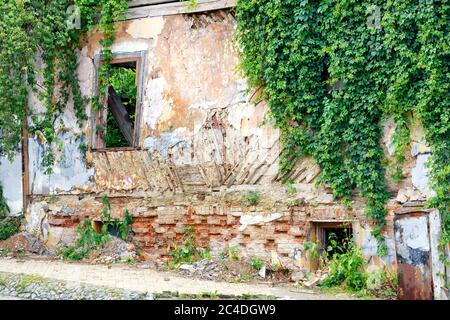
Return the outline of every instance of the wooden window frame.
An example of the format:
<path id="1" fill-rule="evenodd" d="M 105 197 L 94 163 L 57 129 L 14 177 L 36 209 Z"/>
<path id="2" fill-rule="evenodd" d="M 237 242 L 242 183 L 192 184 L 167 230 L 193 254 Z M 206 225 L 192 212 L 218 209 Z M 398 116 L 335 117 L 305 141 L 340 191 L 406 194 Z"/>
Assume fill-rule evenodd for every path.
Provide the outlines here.
<path id="1" fill-rule="evenodd" d="M 198 0 L 197 7 L 187 10 L 188 1 L 166 0 L 134 0 L 129 2 L 129 8 L 125 14 L 127 20 L 137 19 L 180 14 L 205 12 L 208 11 L 226 9 L 231 8 L 236 6 L 236 0 Z"/>
<path id="2" fill-rule="evenodd" d="M 144 75 L 145 75 L 147 51 L 137 51 L 135 52 L 113 53 L 113 58 L 110 64 L 116 64 L 121 63 L 132 62 L 136 62 L 136 79 L 135 77 L 137 92 L 136 96 L 135 117 L 133 132 L 133 144 L 128 147 L 115 147 L 107 148 L 101 135 L 96 132 L 97 125 L 105 123 L 107 116 L 108 108 L 104 105 L 101 110 L 96 111 L 92 108 L 91 114 L 92 140 L 92 150 L 97 151 L 110 151 L 119 150 L 123 151 L 130 150 L 135 150 L 140 148 L 140 137 L 141 129 L 143 93 L 144 91 Z M 93 96 L 99 96 L 99 76 L 98 72 L 99 68 L 103 62 L 102 56 L 99 54 L 94 57 L 94 75 Z M 105 104 L 107 103 L 107 99 L 105 99 Z"/>

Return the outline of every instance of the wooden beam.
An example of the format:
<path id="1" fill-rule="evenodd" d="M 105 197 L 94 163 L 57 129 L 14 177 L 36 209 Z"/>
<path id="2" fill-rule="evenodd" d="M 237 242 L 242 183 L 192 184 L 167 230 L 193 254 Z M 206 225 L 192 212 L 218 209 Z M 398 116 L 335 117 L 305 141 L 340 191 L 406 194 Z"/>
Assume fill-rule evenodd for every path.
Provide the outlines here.
<path id="1" fill-rule="evenodd" d="M 189 1 L 178 2 L 174 2 L 155 4 L 152 5 L 151 2 L 155 3 L 156 0 L 137 0 L 132 2 L 136 5 L 140 2 L 141 6 L 134 7 L 130 7 L 125 15 L 127 20 L 143 18 L 180 14 L 192 13 L 208 11 L 230 8 L 236 6 L 236 0 L 198 0 L 198 5 L 190 10 L 188 11 Z M 146 6 L 145 3 L 149 3 Z"/>
<path id="2" fill-rule="evenodd" d="M 129 8 L 138 7 L 149 5 L 153 5 L 157 4 L 173 2 L 180 2 L 177 0 L 131 0 L 133 1 L 129 1 L 129 5 L 128 6 Z"/>
<path id="3" fill-rule="evenodd" d="M 22 134 L 21 150 L 22 154 L 22 185 L 23 207 L 23 215 L 27 214 L 29 196 L 30 192 L 29 164 L 28 145 L 28 122 L 27 113 L 26 111 L 23 119 Z M 27 108 L 24 109 L 27 110 Z"/>
<path id="4" fill-rule="evenodd" d="M 122 133 L 130 145 L 133 146 L 133 133 L 132 122 L 129 113 L 123 105 L 120 98 L 117 94 L 112 86 L 110 86 L 108 92 L 108 106 L 109 110 L 115 118 Z"/>

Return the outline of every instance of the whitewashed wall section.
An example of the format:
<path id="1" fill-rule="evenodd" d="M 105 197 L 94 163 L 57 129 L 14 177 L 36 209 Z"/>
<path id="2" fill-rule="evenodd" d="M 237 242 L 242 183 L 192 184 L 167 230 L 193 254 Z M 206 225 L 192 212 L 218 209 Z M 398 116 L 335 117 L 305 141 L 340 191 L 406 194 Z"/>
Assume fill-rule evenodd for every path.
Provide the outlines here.
<path id="1" fill-rule="evenodd" d="M 89 137 L 89 129 L 88 124 L 83 128 L 77 127 L 77 121 L 73 107 L 73 102 L 71 98 L 68 104 L 61 116 L 61 122 L 57 121 L 57 125 L 55 129 L 57 133 L 57 139 L 60 141 L 61 149 L 56 145 L 49 146 L 39 135 L 29 137 L 28 142 L 29 172 L 29 188 L 31 195 L 47 195 L 57 193 L 64 193 L 74 190 L 81 191 L 87 186 L 91 184 L 91 178 L 94 173 L 94 169 L 87 167 L 84 155 L 80 152 L 80 145 L 87 142 L 79 137 L 83 134 Z M 87 56 L 87 51 L 84 49 L 78 53 L 79 62 L 78 71 L 81 93 L 86 96 L 89 96 L 91 92 L 93 68 L 93 60 Z M 55 155 L 55 165 L 53 166 L 51 174 L 47 174 L 45 166 L 43 164 L 43 156 L 45 148 L 52 148 Z M 35 96 L 31 95 L 29 101 L 38 111 L 41 107 L 41 104 Z M 90 112 L 88 107 L 87 114 Z"/>
<path id="2" fill-rule="evenodd" d="M 22 176 L 22 157 L 21 152 L 18 152 L 11 161 L 4 157 L 0 157 L 0 183 L 3 187 L 4 196 L 9 207 L 11 215 L 16 215 L 21 213 L 23 209 L 23 199 Z"/>

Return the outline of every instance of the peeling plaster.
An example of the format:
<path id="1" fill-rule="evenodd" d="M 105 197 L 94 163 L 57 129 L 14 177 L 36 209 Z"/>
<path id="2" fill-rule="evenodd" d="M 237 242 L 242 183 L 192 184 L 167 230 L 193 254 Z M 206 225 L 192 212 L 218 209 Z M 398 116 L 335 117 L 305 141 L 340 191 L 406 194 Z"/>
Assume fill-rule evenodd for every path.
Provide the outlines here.
<path id="1" fill-rule="evenodd" d="M 441 228 L 441 219 L 440 214 L 438 210 L 435 210 L 430 213 L 429 217 L 430 223 L 429 222 L 430 230 L 430 238 L 431 256 L 433 277 L 434 293 L 435 299 L 442 300 L 448 300 L 447 292 L 443 288 L 445 287 L 446 281 L 440 274 L 445 274 L 445 266 L 440 259 L 440 254 L 438 249 L 438 245 L 440 240 L 439 236 Z"/>
<path id="2" fill-rule="evenodd" d="M 30 189 L 33 194 L 52 194 L 63 191 L 67 192 L 72 191 L 76 188 L 89 184 L 90 179 L 94 173 L 94 168 L 87 169 L 84 159 L 79 149 L 79 143 L 70 133 L 64 132 L 57 136 L 63 143 L 63 149 L 56 152 L 56 162 L 53 168 L 53 173 L 49 175 L 45 174 L 45 169 L 42 162 L 44 149 L 50 147 L 43 144 L 38 137 L 30 138 L 28 146 L 29 150 L 30 180 Z"/>
<path id="3" fill-rule="evenodd" d="M 131 37 L 136 38 L 150 38 L 157 39 L 162 30 L 164 26 L 165 20 L 162 16 L 158 17 L 148 18 L 136 20 L 131 21 L 131 22 L 127 28 L 126 31 Z"/>
<path id="4" fill-rule="evenodd" d="M 144 102 L 143 109 L 143 117 L 144 124 L 148 126 L 151 130 L 156 130 L 156 127 L 158 120 L 162 114 L 165 106 L 170 103 L 164 99 L 164 89 L 167 85 L 167 82 L 162 78 L 157 78 L 155 79 L 149 79 L 146 86 Z"/>
<path id="5" fill-rule="evenodd" d="M 83 48 L 78 54 L 78 65 L 77 72 L 80 85 L 81 95 L 87 96 L 91 94 L 91 89 L 93 82 L 92 75 L 93 77 L 94 71 L 93 73 L 94 67 L 94 61 L 88 55 L 87 48 Z M 89 110 L 87 110 L 86 113 L 89 114 Z"/>
<path id="6" fill-rule="evenodd" d="M 434 276 L 429 272 L 439 265 L 433 264 L 432 257 L 430 260 L 431 253 L 429 229 L 429 218 L 427 214 L 422 216 L 417 216 L 403 217 L 395 221 L 395 236 L 398 262 L 404 267 L 400 270 L 405 270 L 405 268 L 417 268 L 420 270 L 423 283 L 417 283 L 412 287 L 418 286 L 418 288 L 425 284 L 426 279 L 430 279 Z"/>
<path id="7" fill-rule="evenodd" d="M 428 234 L 428 219 L 425 215 L 421 217 L 402 218 L 396 221 L 398 228 L 395 234 L 396 240 L 401 242 L 404 245 L 401 248 L 397 247 L 397 251 L 407 260 L 409 256 L 407 248 L 424 251 L 429 251 L 430 249 Z"/>
<path id="8" fill-rule="evenodd" d="M 169 156 L 169 152 L 176 146 L 181 144 L 181 145 L 189 149 L 189 145 L 186 140 L 187 139 L 182 138 L 180 134 L 186 131 L 185 128 L 179 128 L 173 132 L 165 132 L 158 136 L 151 136 L 146 138 L 144 142 L 144 148 L 149 149 L 150 152 L 155 150 L 159 152 L 161 156 L 167 159 Z"/>
<path id="9" fill-rule="evenodd" d="M 0 157 L 0 184 L 3 188 L 4 197 L 9 207 L 11 215 L 15 215 L 22 212 L 23 209 L 22 204 L 23 200 L 22 187 L 22 165 L 21 152 L 16 153 L 11 163 L 6 157 Z"/>
<path id="10" fill-rule="evenodd" d="M 395 149 L 393 142 L 393 137 L 395 133 L 396 129 L 396 124 L 394 120 L 392 119 L 388 119 L 384 124 L 384 131 L 383 142 L 385 145 L 387 149 L 389 156 L 393 156 Z"/>
<path id="11" fill-rule="evenodd" d="M 229 194 L 234 207 L 219 220 L 217 224 L 226 223 L 226 227 L 210 225 L 220 237 L 212 239 L 213 251 L 246 241 L 246 254 L 270 258 L 270 251 L 265 246 L 267 238 L 273 240 L 277 251 L 289 256 L 281 259 L 301 260 L 301 240 L 297 241 L 305 232 L 305 212 L 301 212 L 293 227 L 281 219 L 288 214 L 277 206 L 295 198 L 306 206 L 324 204 L 328 213 L 335 218 L 341 210 L 330 192 L 314 185 L 321 168 L 310 159 L 305 158 L 297 163 L 292 175 L 297 194 L 290 196 L 278 181 L 279 131 L 266 117 L 268 106 L 263 102 L 253 105 L 245 80 L 235 73 L 238 57 L 230 45 L 235 26 L 233 18 L 226 12 L 204 14 L 183 15 L 138 19 L 122 23 L 112 49 L 114 53 L 147 50 L 147 65 L 144 80 L 140 140 L 141 150 L 94 151 L 90 153 L 92 168 L 87 168 L 78 149 L 77 130 L 71 100 L 62 117 L 65 128 L 58 135 L 65 147 L 59 152 L 52 176 L 44 175 L 41 160 L 44 146 L 38 138 L 29 138 L 30 182 L 33 196 L 54 194 L 65 205 L 72 201 L 67 214 L 58 208 L 53 210 L 57 215 L 72 216 L 80 214 L 77 210 L 95 216 L 100 210 L 93 196 L 105 193 L 120 198 L 121 210 L 132 201 L 152 202 L 139 208 L 141 218 L 158 216 L 158 223 L 176 223 L 173 216 L 185 214 L 185 208 L 196 203 L 197 214 L 207 214 Z M 49 231 L 45 204 L 33 199 L 28 217 L 30 229 L 36 230 L 52 244 L 63 238 L 70 239 L 73 230 L 55 223 Z M 90 94 L 93 83 L 93 54 L 100 51 L 99 40 L 102 36 L 95 32 L 79 55 L 79 74 L 83 94 Z M 413 144 L 413 156 L 417 156 L 417 163 L 411 174 L 414 187 L 425 191 L 429 182 L 424 164 L 429 155 L 423 144 L 421 131 L 413 128 L 411 132 Z M 359 228 L 356 237 L 365 257 L 378 257 L 376 239 L 372 237 L 370 228 Z M 251 214 L 239 208 L 240 195 L 247 190 L 261 190 L 263 203 Z M 393 265 L 396 258 L 395 243 L 390 234 L 387 238 L 388 256 L 382 258 L 386 264 Z M 393 121 L 385 125 L 385 140 L 388 154 L 392 154 L 392 137 L 395 127 Z M 398 194 L 402 201 L 418 198 L 409 182 L 404 197 Z M 223 236 L 235 228 L 240 227 L 236 235 L 224 240 Z M 271 238 L 276 226 L 287 227 L 276 234 L 276 239 Z M 30 94 L 30 102 L 39 109 L 40 103 Z M 92 130 L 88 124 L 82 131 L 89 134 Z M 155 236 L 148 231 L 140 236 Z M 83 201 L 78 198 L 76 194 L 83 194 Z M 0 182 L 5 174 L 2 167 Z M 63 194 L 72 194 L 67 200 Z M 246 240 L 243 233 L 252 238 Z"/>
<path id="12" fill-rule="evenodd" d="M 94 168 L 87 169 L 82 155 L 79 149 L 79 144 L 71 135 L 66 133 L 60 138 L 64 143 L 63 153 L 58 164 L 54 169 L 54 172 L 51 176 L 50 181 L 51 187 L 51 192 L 60 191 L 70 191 L 77 187 L 87 184 L 94 173 Z"/>
<path id="13" fill-rule="evenodd" d="M 26 230 L 37 237 L 41 239 L 45 239 L 48 234 L 48 224 L 46 223 L 47 213 L 49 209 L 47 202 L 44 201 L 40 202 L 35 202 L 30 205 L 29 209 L 29 213 L 26 217 L 27 224 L 26 225 Z"/>
<path id="14" fill-rule="evenodd" d="M 240 218 L 240 222 L 241 226 L 239 227 L 239 231 L 243 231 L 248 227 L 246 226 L 252 225 L 270 222 L 279 219 L 284 215 L 280 213 L 270 213 L 272 214 L 263 215 L 259 214 L 251 215 L 242 215 Z"/>
<path id="15" fill-rule="evenodd" d="M 123 53 L 130 52 L 143 51 L 148 50 L 149 46 L 149 42 L 148 40 L 136 39 L 130 39 L 126 40 L 122 39 L 117 39 L 111 47 L 111 51 L 114 53 Z M 100 54 L 100 53 L 102 49 L 103 48 L 99 47 L 94 51 L 94 56 Z"/>
<path id="16" fill-rule="evenodd" d="M 419 189 L 422 193 L 428 196 L 434 196 L 434 191 L 430 189 L 429 184 L 429 177 L 430 169 L 426 165 L 428 160 L 431 155 L 429 154 L 419 154 L 417 157 L 417 161 L 415 166 L 412 170 L 411 173 L 412 182 L 415 188 Z"/>
<path id="17" fill-rule="evenodd" d="M 360 245 L 362 252 L 365 257 L 370 259 L 374 257 L 379 257 L 378 252 L 378 243 L 376 238 L 371 234 L 371 230 L 363 227 L 358 227 L 356 232 L 355 237 L 356 242 Z M 395 241 L 388 236 L 385 236 L 385 242 L 388 248 L 388 252 L 386 256 L 380 257 L 383 262 L 387 265 L 392 265 L 396 260 L 396 254 Z"/>
<path id="18" fill-rule="evenodd" d="M 424 129 L 422 125 L 418 119 L 414 118 L 412 122 L 410 130 L 411 150 L 411 155 L 415 157 L 421 154 L 426 154 L 431 152 L 431 149 L 425 138 L 425 134 Z"/>

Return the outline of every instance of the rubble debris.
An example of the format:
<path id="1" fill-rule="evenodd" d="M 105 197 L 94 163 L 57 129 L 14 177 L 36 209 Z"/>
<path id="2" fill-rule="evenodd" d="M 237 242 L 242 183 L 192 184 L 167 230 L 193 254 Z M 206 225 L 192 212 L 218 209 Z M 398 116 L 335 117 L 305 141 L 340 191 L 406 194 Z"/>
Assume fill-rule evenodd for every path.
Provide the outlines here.
<path id="1" fill-rule="evenodd" d="M 266 276 L 266 267 L 264 266 L 259 270 L 258 274 L 261 278 L 265 278 Z"/>
<path id="2" fill-rule="evenodd" d="M 213 260 L 204 259 L 191 264 L 182 264 L 178 269 L 183 273 L 189 275 L 195 275 L 201 278 L 210 280 L 219 276 L 219 265 Z"/>
<path id="3" fill-rule="evenodd" d="M 171 272 L 176 272 L 190 278 L 205 280 L 211 280 L 231 282 L 257 282 L 262 280 L 277 284 L 290 282 L 290 271 L 285 269 L 275 271 L 263 266 L 260 270 L 255 270 L 248 261 L 242 260 L 235 260 L 224 258 L 212 258 L 210 259 L 205 259 L 189 264 L 181 264 L 178 269 Z M 167 271 L 167 267 L 158 260 L 154 263 L 157 269 L 163 271 Z"/>
<path id="4" fill-rule="evenodd" d="M 276 271 L 280 270 L 283 267 L 281 262 L 276 251 L 272 251 L 271 254 L 271 265 L 273 270 Z"/>
<path id="5" fill-rule="evenodd" d="M 125 241 L 117 237 L 111 236 L 110 241 L 106 242 L 103 248 L 93 253 L 92 262 L 101 263 L 121 263 L 132 262 L 138 259 L 134 244 Z"/>
<path id="6" fill-rule="evenodd" d="M 291 276 L 291 281 L 295 282 L 299 282 L 304 280 L 305 278 L 305 272 L 301 270 L 299 271 L 293 272 Z"/>
<path id="7" fill-rule="evenodd" d="M 28 253 L 42 255 L 49 255 L 51 252 L 47 248 L 38 238 L 31 234 L 27 232 L 21 232 L 21 233 L 14 235 L 7 239 L 0 242 L 0 249 L 8 250 L 14 254 L 23 253 Z"/>
<path id="8" fill-rule="evenodd" d="M 318 285 L 328 277 L 328 270 L 317 270 L 315 274 L 311 274 L 308 280 L 302 282 L 302 285 L 308 288 L 316 287 Z"/>

